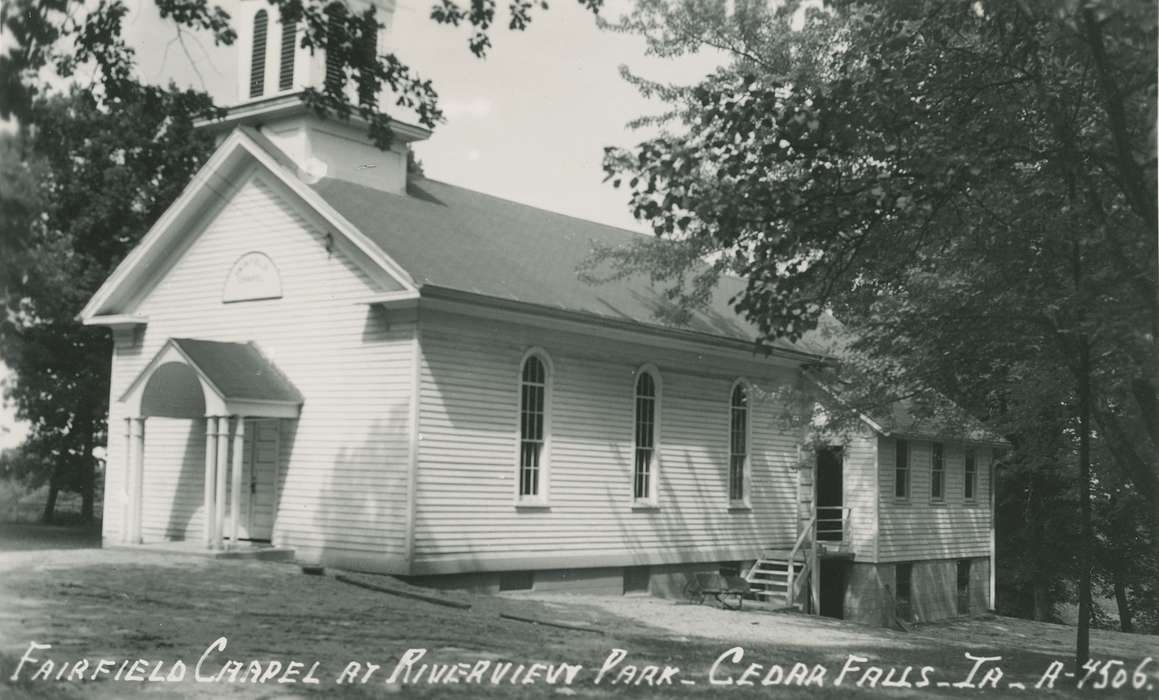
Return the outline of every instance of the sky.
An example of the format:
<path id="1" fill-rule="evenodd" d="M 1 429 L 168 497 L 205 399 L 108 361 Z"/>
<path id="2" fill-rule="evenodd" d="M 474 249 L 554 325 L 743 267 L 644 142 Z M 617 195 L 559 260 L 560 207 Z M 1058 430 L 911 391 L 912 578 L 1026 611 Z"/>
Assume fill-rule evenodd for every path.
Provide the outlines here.
<path id="1" fill-rule="evenodd" d="M 429 19 L 430 1 L 400 0 L 387 36 L 387 48 L 435 83 L 447 119 L 428 140 L 414 147 L 429 177 L 544 208 L 640 231 L 626 206 L 626 195 L 603 182 L 601 163 L 604 146 L 631 146 L 647 135 L 627 130 L 624 125 L 633 118 L 662 111 L 661 105 L 645 100 L 619 76 L 619 65 L 626 64 L 649 77 L 691 83 L 711 70 L 718 57 L 709 55 L 675 61 L 645 57 L 641 38 L 599 30 L 592 15 L 573 0 L 555 1 L 547 11 L 537 11 L 529 28 L 522 32 L 509 31 L 501 18 L 492 30 L 493 47 L 485 59 L 475 58 L 467 48 L 468 29 L 439 26 Z M 128 40 L 140 53 L 144 79 L 161 82 L 170 78 L 205 89 L 223 101 L 230 99 L 236 84 L 233 50 L 215 50 L 209 41 L 174 42 L 175 33 L 157 19 L 151 0 L 130 0 L 137 4 L 127 23 Z M 628 7 L 628 0 L 609 0 L 603 15 L 614 18 Z M 226 0 L 224 7 L 238 7 L 238 0 Z"/>
<path id="2" fill-rule="evenodd" d="M 603 182 L 602 156 L 605 146 L 632 146 L 648 134 L 627 130 L 626 123 L 639 116 L 662 112 L 661 105 L 644 99 L 619 76 L 622 64 L 647 77 L 667 82 L 692 83 L 711 71 L 721 59 L 716 53 L 675 60 L 646 57 L 641 38 L 598 30 L 594 18 L 574 0 L 558 0 L 546 11 L 537 10 L 526 32 L 509 31 L 501 17 L 492 30 L 492 48 L 485 59 L 476 59 L 467 48 L 467 30 L 440 26 L 429 19 L 429 1 L 399 0 L 387 38 L 387 48 L 435 83 L 447 119 L 428 140 L 414 146 L 428 177 L 550 210 L 634 230 L 644 229 L 628 212 L 626 194 Z M 234 49 L 214 47 L 207 37 L 187 33 L 181 42 L 172 26 L 159 18 L 152 0 L 126 0 L 132 12 L 125 20 L 125 41 L 137 50 L 141 77 L 150 82 L 169 82 L 203 89 L 226 102 L 236 89 Z M 0 449 L 18 444 L 25 432 L 8 405 L 0 408 Z M 608 0 L 603 15 L 612 19 L 628 8 L 628 0 Z M 225 0 L 220 3 L 228 11 L 259 0 Z"/>

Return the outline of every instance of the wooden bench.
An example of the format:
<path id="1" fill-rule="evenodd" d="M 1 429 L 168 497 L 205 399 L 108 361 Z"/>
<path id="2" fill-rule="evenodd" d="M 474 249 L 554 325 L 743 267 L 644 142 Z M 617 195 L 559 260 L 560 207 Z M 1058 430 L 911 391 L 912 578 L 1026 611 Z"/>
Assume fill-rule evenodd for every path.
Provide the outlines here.
<path id="1" fill-rule="evenodd" d="M 749 581 L 737 576 L 724 576 L 718 573 L 696 573 L 687 578 L 684 588 L 685 597 L 688 601 L 697 604 L 703 603 L 707 596 L 713 596 L 723 609 L 733 610 L 741 610 L 743 603 L 743 599 L 750 591 Z"/>

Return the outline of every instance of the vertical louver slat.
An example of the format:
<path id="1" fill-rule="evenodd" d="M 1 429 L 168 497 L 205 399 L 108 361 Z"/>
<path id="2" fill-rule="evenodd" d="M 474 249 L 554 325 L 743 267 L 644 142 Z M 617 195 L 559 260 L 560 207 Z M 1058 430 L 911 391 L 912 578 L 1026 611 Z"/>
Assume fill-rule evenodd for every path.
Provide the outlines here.
<path id="1" fill-rule="evenodd" d="M 251 66 L 250 87 L 249 97 L 253 98 L 262 96 L 264 92 L 268 16 L 266 10 L 261 10 L 255 15 Z"/>
<path id="2" fill-rule="evenodd" d="M 292 89 L 294 81 L 294 62 L 296 31 L 296 21 L 282 25 L 279 82 L 279 91 L 284 91 Z"/>
<path id="3" fill-rule="evenodd" d="M 327 40 L 326 73 L 326 83 L 343 83 L 343 73 L 333 51 L 330 50 L 329 46 L 336 46 L 341 43 L 341 39 L 344 30 L 340 20 L 336 17 L 332 16 L 330 19 Z"/>

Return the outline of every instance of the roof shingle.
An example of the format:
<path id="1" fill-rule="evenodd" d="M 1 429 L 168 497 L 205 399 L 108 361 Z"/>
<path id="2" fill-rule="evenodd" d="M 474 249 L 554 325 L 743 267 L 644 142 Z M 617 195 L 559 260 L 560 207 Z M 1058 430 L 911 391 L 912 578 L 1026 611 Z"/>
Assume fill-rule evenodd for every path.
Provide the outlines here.
<path id="1" fill-rule="evenodd" d="M 302 402 L 302 397 L 299 391 L 253 343 L 237 343 L 175 337 L 172 341 L 222 394 L 224 398 L 257 401 Z"/>
<path id="2" fill-rule="evenodd" d="M 407 196 L 380 191 L 337 179 L 322 179 L 313 188 L 333 207 L 411 274 L 418 287 L 436 287 L 655 327 L 675 328 L 733 340 L 756 341 L 757 329 L 732 310 L 728 300 L 744 288 L 741 279 L 723 276 L 709 308 L 694 311 L 687 325 L 673 326 L 656 317 L 666 304 L 661 289 L 644 274 L 598 284 L 582 281 L 578 267 L 593 251 L 593 243 L 614 246 L 629 244 L 641 234 L 531 207 L 424 178 L 412 178 Z M 777 340 L 773 347 L 798 352 L 811 352 L 808 348 Z"/>

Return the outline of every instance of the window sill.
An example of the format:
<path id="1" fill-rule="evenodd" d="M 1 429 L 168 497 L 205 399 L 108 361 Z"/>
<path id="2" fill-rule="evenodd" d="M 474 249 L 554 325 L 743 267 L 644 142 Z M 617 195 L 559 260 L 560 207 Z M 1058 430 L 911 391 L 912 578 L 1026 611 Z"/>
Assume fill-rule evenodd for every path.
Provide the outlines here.
<path id="1" fill-rule="evenodd" d="M 514 502 L 514 506 L 517 511 L 543 511 L 550 510 L 551 505 L 548 501 L 525 500 Z"/>
<path id="2" fill-rule="evenodd" d="M 946 500 L 932 500 L 931 498 L 930 505 L 931 507 L 940 508 L 948 506 Z"/>
<path id="3" fill-rule="evenodd" d="M 738 512 L 751 512 L 752 510 L 751 504 L 743 502 L 730 502 L 728 509 L 729 513 Z"/>
<path id="4" fill-rule="evenodd" d="M 637 501 L 632 504 L 631 510 L 635 512 L 658 512 L 660 508 L 659 504 L 655 502 L 643 501 Z"/>
<path id="5" fill-rule="evenodd" d="M 910 505 L 911 501 L 908 497 L 897 497 L 895 496 L 893 500 L 894 504 L 899 505 Z"/>

